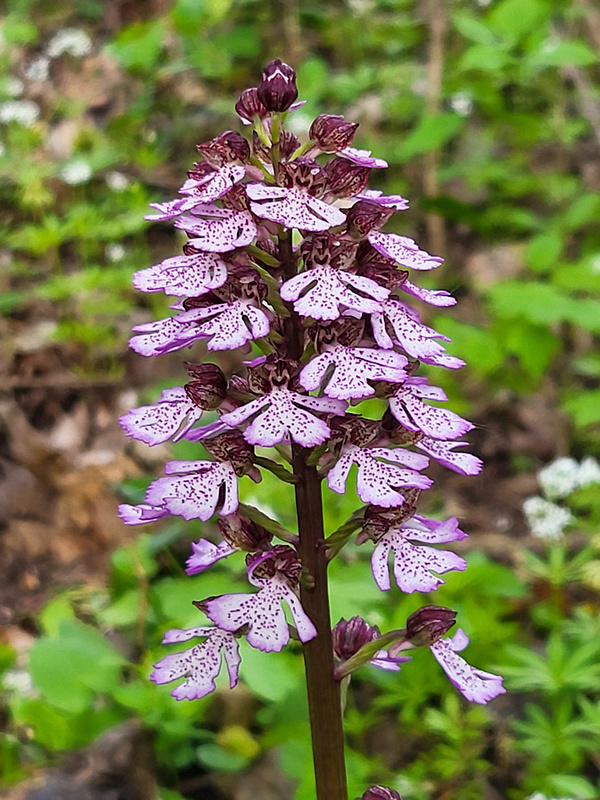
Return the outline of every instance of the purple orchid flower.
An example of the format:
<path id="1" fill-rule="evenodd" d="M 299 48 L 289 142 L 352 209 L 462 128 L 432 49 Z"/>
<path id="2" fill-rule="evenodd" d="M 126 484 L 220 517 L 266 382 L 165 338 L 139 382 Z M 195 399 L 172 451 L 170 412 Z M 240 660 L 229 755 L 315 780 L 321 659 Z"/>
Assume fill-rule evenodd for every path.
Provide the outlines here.
<path id="1" fill-rule="evenodd" d="M 390 350 L 379 350 L 372 348 L 348 347 L 337 344 L 314 358 L 305 366 L 300 374 L 300 381 L 305 389 L 310 390 L 322 389 L 328 397 L 346 400 L 362 398 L 374 394 L 375 389 L 367 382 L 381 380 L 395 382 L 403 381 L 407 377 L 404 369 L 409 361 L 405 357 Z"/>
<path id="2" fill-rule="evenodd" d="M 468 700 L 481 704 L 485 704 L 506 691 L 502 684 L 501 677 L 470 666 L 459 654 L 469 643 L 469 639 L 462 629 L 458 629 L 452 638 L 440 639 L 431 646 L 431 650 L 435 658 L 445 671 L 451 682 Z"/>
<path id="3" fill-rule="evenodd" d="M 225 661 L 228 674 L 230 688 L 234 688 L 238 681 L 239 666 L 241 661 L 238 644 L 235 635 L 215 627 L 204 626 L 188 629 L 173 629 L 164 634 L 163 645 L 187 641 L 193 638 L 206 637 L 203 642 L 184 652 L 168 655 L 156 664 L 150 678 L 157 684 L 165 684 L 181 678 L 187 679 L 170 693 L 178 700 L 186 699 L 191 700 L 200 699 L 215 690 L 215 680 L 221 669 L 221 659 Z"/>
<path id="4" fill-rule="evenodd" d="M 439 550 L 425 545 L 458 541 L 465 538 L 465 534 L 459 529 L 457 520 L 453 518 L 433 526 L 415 517 L 398 527 L 390 529 L 378 539 L 372 556 L 371 563 L 374 579 L 379 588 L 384 591 L 391 589 L 387 560 L 391 551 L 394 557 L 394 574 L 398 587 L 406 593 L 433 591 L 445 581 L 431 573 L 442 574 L 452 570 L 464 571 L 467 565 L 465 560 L 451 551 Z"/>
<path id="5" fill-rule="evenodd" d="M 393 450 L 381 447 L 363 448 L 350 444 L 345 446 L 339 459 L 327 475 L 327 481 L 329 488 L 342 495 L 346 489 L 346 482 L 353 464 L 358 465 L 357 484 L 357 493 L 363 502 L 384 507 L 393 507 L 402 505 L 405 497 L 397 490 L 401 487 L 411 487 L 426 489 L 432 484 L 432 480 L 416 471 L 428 466 L 429 461 L 416 453 L 398 449 Z"/>
<path id="6" fill-rule="evenodd" d="M 194 252 L 187 255 L 176 256 L 165 260 L 159 264 L 135 273 L 133 280 L 134 287 L 142 291 L 151 293 L 161 291 L 173 296 L 199 296 L 223 285 L 227 279 L 227 264 L 218 254 L 209 252 Z"/>
<path id="7" fill-rule="evenodd" d="M 400 386 L 396 390 L 388 399 L 390 409 L 395 418 L 406 428 L 411 431 L 420 431 L 427 437 L 446 440 L 459 438 L 473 428 L 473 424 L 449 410 L 425 404 L 424 399 L 436 401 L 447 401 L 447 396 L 441 388 L 427 385 L 427 379 L 420 377 L 410 377 Z"/>
<path id="8" fill-rule="evenodd" d="M 162 390 L 159 403 L 134 409 L 121 417 L 119 421 L 126 434 L 151 446 L 163 443 L 170 439 L 177 441 L 185 436 L 195 422 L 201 418 L 203 410 L 192 403 L 183 386 Z"/>
<path id="9" fill-rule="evenodd" d="M 238 506 L 237 476 L 231 463 L 227 462 L 220 463 L 208 461 L 174 461 L 166 464 L 165 472 L 169 477 L 161 478 L 153 482 L 149 487 L 146 494 L 146 502 L 153 506 L 166 509 L 171 515 L 182 516 L 185 520 L 198 519 L 206 521 L 216 512 L 223 489 L 224 495 L 220 514 L 224 516 L 235 511 Z"/>

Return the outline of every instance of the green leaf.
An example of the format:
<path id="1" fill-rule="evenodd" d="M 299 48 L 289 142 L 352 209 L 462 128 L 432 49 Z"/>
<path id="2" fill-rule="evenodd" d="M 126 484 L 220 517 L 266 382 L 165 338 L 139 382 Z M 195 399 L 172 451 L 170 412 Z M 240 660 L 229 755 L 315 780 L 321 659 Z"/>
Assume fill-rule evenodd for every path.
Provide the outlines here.
<path id="1" fill-rule="evenodd" d="M 424 116 L 417 126 L 401 144 L 397 151 L 397 157 L 402 161 L 407 161 L 419 154 L 441 147 L 459 132 L 465 124 L 465 118 L 449 113 L 443 113 L 434 115 Z"/>
<path id="2" fill-rule="evenodd" d="M 526 65 L 530 70 L 536 71 L 549 68 L 555 68 L 567 66 L 587 66 L 597 63 L 597 58 L 595 53 L 588 45 L 581 41 L 576 40 L 562 41 L 549 39 L 542 43 L 540 48 L 527 56 Z"/>
<path id="3" fill-rule="evenodd" d="M 552 17 L 547 4 L 541 0 L 503 0 L 494 4 L 486 18 L 486 22 L 492 31 L 496 32 L 505 38 L 514 41 L 521 39 L 524 35 L 538 28 L 545 20 L 550 21 Z"/>
<path id="4" fill-rule="evenodd" d="M 512 56 L 508 52 L 497 45 L 493 46 L 481 44 L 475 44 L 467 49 L 459 60 L 457 67 L 459 72 L 478 71 L 485 73 L 500 73 L 506 69 L 514 60 Z"/>
<path id="5" fill-rule="evenodd" d="M 553 774 L 547 776 L 548 785 L 554 794 L 568 796 L 582 800 L 597 800 L 599 793 L 599 788 L 591 783 L 583 777 L 578 775 L 574 775 Z"/>
<path id="6" fill-rule="evenodd" d="M 481 45 L 494 45 L 498 44 L 498 39 L 494 32 L 483 22 L 471 13 L 463 11 L 454 14 L 452 18 L 455 28 L 466 38 Z"/>
<path id="7" fill-rule="evenodd" d="M 76 619 L 66 619 L 60 623 L 57 637 L 42 637 L 35 642 L 30 652 L 30 669 L 34 683 L 51 704 L 68 711 L 79 712 L 87 708 L 95 692 L 109 692 L 118 682 L 121 670 L 127 663 L 126 659 L 110 644 L 100 632 Z"/>
<path id="8" fill-rule="evenodd" d="M 600 195 L 588 193 L 579 195 L 568 209 L 562 218 L 562 222 L 569 231 L 576 230 L 586 225 L 597 223 L 600 213 Z"/>
<path id="9" fill-rule="evenodd" d="M 289 694 L 303 691 L 304 677 L 302 661 L 300 655 L 295 655 L 287 651 L 277 654 L 263 653 L 249 646 L 243 639 L 240 643 L 240 650 L 242 658 L 241 679 L 256 696 L 262 699 L 279 703 L 283 703 Z"/>
<path id="10" fill-rule="evenodd" d="M 562 405 L 565 411 L 571 415 L 576 425 L 583 428 L 595 424 L 600 423 L 600 389 L 593 389 L 567 399 Z"/>
<path id="11" fill-rule="evenodd" d="M 552 285 L 537 283 L 526 283 L 518 281 L 507 281 L 490 288 L 487 294 L 493 313 L 502 318 L 523 317 L 533 322 L 541 324 L 553 324 L 565 319 L 565 295 Z"/>
<path id="12" fill-rule="evenodd" d="M 122 30 L 116 38 L 108 47 L 108 51 L 127 69 L 149 72 L 157 63 L 163 48 L 164 31 L 162 23 L 157 20 L 133 24 Z"/>
<path id="13" fill-rule="evenodd" d="M 541 233 L 531 239 L 526 250 L 526 261 L 531 268 L 537 271 L 551 271 L 555 266 L 562 252 L 564 244 L 563 237 L 560 231 L 554 230 Z"/>

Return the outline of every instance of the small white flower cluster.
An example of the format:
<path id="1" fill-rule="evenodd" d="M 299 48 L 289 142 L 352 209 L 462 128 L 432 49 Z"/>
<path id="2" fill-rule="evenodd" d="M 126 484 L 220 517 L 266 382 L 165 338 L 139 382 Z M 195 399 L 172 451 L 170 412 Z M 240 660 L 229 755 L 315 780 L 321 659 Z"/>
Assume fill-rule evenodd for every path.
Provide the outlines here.
<path id="1" fill-rule="evenodd" d="M 574 800 L 574 798 L 549 798 L 545 795 L 540 792 L 536 792 L 528 797 L 526 800 Z"/>
<path id="2" fill-rule="evenodd" d="M 86 32 L 80 29 L 72 28 L 64 28 L 52 37 L 45 51 L 50 58 L 57 58 L 65 53 L 74 57 L 82 57 L 88 55 L 92 49 L 92 40 Z"/>
<path id="3" fill-rule="evenodd" d="M 567 497 L 577 489 L 594 484 L 600 484 L 600 465 L 594 457 L 586 457 L 581 462 L 569 457 L 560 457 L 538 473 L 539 484 L 545 497 L 535 496 L 527 498 L 523 505 L 523 511 L 532 534 L 539 538 L 556 541 L 562 538 L 565 527 L 574 521 L 568 509 L 553 502 Z"/>
<path id="4" fill-rule="evenodd" d="M 126 175 L 116 170 L 112 170 L 106 174 L 105 179 L 106 184 L 111 191 L 122 192 L 130 186 L 130 180 Z"/>
<path id="5" fill-rule="evenodd" d="M 30 81 L 37 82 L 42 82 L 47 80 L 49 76 L 50 64 L 50 58 L 44 55 L 40 55 L 33 59 L 24 67 L 23 72 L 24 76 Z"/>
<path id="6" fill-rule="evenodd" d="M 88 162 L 80 158 L 78 158 L 66 163 L 61 170 L 60 176 L 64 182 L 70 185 L 77 185 L 85 183 L 92 177 L 92 169 Z"/>
<path id="7" fill-rule="evenodd" d="M 456 93 L 450 97 L 450 107 L 460 116 L 465 117 L 471 115 L 473 108 L 473 102 L 469 95 L 465 93 Z"/>
<path id="8" fill-rule="evenodd" d="M 31 127 L 38 119 L 40 114 L 40 110 L 37 104 L 28 100 L 11 100 L 0 104 L 0 123 L 5 123 L 16 122 L 27 127 Z"/>
<path id="9" fill-rule="evenodd" d="M 538 473 L 538 479 L 546 497 L 552 500 L 564 498 L 577 489 L 600 482 L 600 465 L 594 457 L 586 457 L 579 464 L 574 458 L 562 457 L 554 461 Z"/>

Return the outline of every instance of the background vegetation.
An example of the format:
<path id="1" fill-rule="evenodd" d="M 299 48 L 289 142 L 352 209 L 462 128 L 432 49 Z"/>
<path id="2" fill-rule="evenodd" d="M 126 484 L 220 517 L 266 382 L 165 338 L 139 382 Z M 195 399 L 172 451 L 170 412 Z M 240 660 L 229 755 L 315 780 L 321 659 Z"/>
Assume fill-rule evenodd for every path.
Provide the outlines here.
<path id="1" fill-rule="evenodd" d="M 559 456 L 600 457 L 600 226 L 600 10 L 589 0 L 333 0 L 327 3 L 286 0 L 75 0 L 7 0 L 0 24 L 0 536 L 4 555 L 0 572 L 0 724 L 0 764 L 7 797 L 34 797 L 36 780 L 94 800 L 249 798 L 311 800 L 310 753 L 299 653 L 243 653 L 242 688 L 194 703 L 178 704 L 147 680 L 164 629 L 197 622 L 191 600 L 228 590 L 244 571 L 240 560 L 191 580 L 180 569 L 198 526 L 172 522 L 151 532 L 125 531 L 114 515 L 117 497 L 137 502 L 166 455 L 128 443 L 115 422 L 120 412 L 181 381 L 178 358 L 148 365 L 125 350 L 130 326 L 165 311 L 164 300 L 138 297 L 130 287 L 131 273 L 178 251 L 181 243 L 172 231 L 143 222 L 149 202 L 173 197 L 195 155 L 195 144 L 238 125 L 232 105 L 242 89 L 255 84 L 265 61 L 278 56 L 295 65 L 304 108 L 292 117 L 300 127 L 320 112 L 341 113 L 361 123 L 356 141 L 391 163 L 385 175 L 374 176 L 373 187 L 411 198 L 401 231 L 447 261 L 431 280 L 456 294 L 459 306 L 427 320 L 453 339 L 453 349 L 469 366 L 444 381 L 454 409 L 477 421 L 474 447 L 488 465 L 478 480 L 440 473 L 429 512 L 459 515 L 470 536 L 468 573 L 451 577 L 430 601 L 456 608 L 472 642 L 467 657 L 479 666 L 506 674 L 509 693 L 484 709 L 465 704 L 425 652 L 397 676 L 366 670 L 355 682 L 348 702 L 349 772 L 353 797 L 375 779 L 397 788 L 407 800 L 521 800 L 534 794 L 595 800 L 600 794 L 600 626 L 598 619 L 600 501 L 593 480 L 574 482 L 560 500 L 572 513 L 568 537 L 548 542 L 530 535 L 520 510 L 525 497 L 539 493 L 535 472 Z M 428 600 L 375 589 L 363 552 L 352 547 L 333 572 L 333 614 L 363 614 L 373 625 L 400 626 L 411 611 Z M 288 525 L 289 503 L 281 488 L 264 485 L 246 501 L 270 506 Z M 328 498 L 327 525 L 333 531 L 357 505 L 355 496 Z M 78 761 L 64 755 L 88 747 Z M 179 443 L 176 457 L 194 457 Z"/>

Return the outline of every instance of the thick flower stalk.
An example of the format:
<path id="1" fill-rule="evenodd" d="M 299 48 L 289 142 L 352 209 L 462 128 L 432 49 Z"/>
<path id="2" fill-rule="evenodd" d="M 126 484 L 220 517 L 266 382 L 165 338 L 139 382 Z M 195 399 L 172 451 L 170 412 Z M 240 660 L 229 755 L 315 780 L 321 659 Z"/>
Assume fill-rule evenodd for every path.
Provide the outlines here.
<path id="1" fill-rule="evenodd" d="M 463 558 L 443 546 L 466 538 L 456 519 L 436 520 L 417 514 L 417 497 L 433 483 L 425 473 L 432 458 L 460 474 L 476 475 L 482 462 L 461 448 L 472 424 L 437 403 L 447 400 L 443 391 L 417 374 L 420 363 L 453 370 L 465 363 L 443 349 L 447 338 L 423 323 L 413 301 L 446 308 L 455 302 L 447 292 L 422 289 L 408 278 L 438 267 L 442 260 L 421 250 L 412 239 L 382 230 L 395 212 L 407 209 L 407 200 L 365 188 L 371 171 L 388 166 L 383 160 L 350 146 L 357 126 L 336 115 L 319 115 L 304 142 L 285 129 L 286 116 L 298 105 L 294 70 L 278 60 L 268 63 L 258 87 L 245 90 L 235 105 L 241 120 L 254 129 L 251 141 L 231 130 L 197 147 L 201 160 L 193 165 L 176 199 L 154 204 L 150 221 L 170 221 L 189 237 L 182 252 L 135 274 L 134 285 L 143 292 L 162 292 L 175 298 L 172 316 L 136 327 L 130 346 L 142 356 L 156 356 L 204 343 L 209 352 L 236 350 L 239 368 L 227 377 L 216 363 L 185 363 L 191 381 L 163 392 L 156 404 L 134 409 L 120 419 L 126 434 L 151 446 L 184 438 L 198 444 L 198 460 L 168 462 L 164 476 L 150 484 L 143 505 L 120 507 L 126 524 L 144 524 L 171 515 L 205 522 L 216 516 L 222 541 L 198 540 L 186 565 L 193 576 L 243 551 L 251 591 L 199 599 L 195 604 L 204 617 L 194 629 L 167 631 L 164 643 L 196 642 L 191 648 L 163 657 L 151 676 L 157 684 L 181 681 L 171 694 L 178 699 L 198 699 L 212 691 L 224 663 L 231 688 L 239 681 L 239 638 L 264 652 L 279 651 L 293 639 L 301 643 L 305 658 L 318 800 L 346 800 L 340 684 L 365 663 L 397 671 L 413 647 L 428 647 L 455 687 L 473 702 L 484 703 L 504 691 L 499 677 L 471 668 L 459 654 L 469 641 L 462 631 L 443 639 L 456 617 L 450 610 L 427 605 L 408 620 L 406 629 L 382 633 L 359 618 L 339 622 L 331 632 L 326 569 L 354 532 L 369 553 L 375 583 L 385 592 L 394 580 L 403 592 L 433 592 L 443 581 L 442 574 L 467 568 Z M 298 534 L 239 502 L 238 482 L 246 478 L 258 482 L 265 468 L 295 486 Z M 327 535 L 323 528 L 321 485 L 343 494 L 355 465 L 357 493 L 364 505 L 343 528 Z M 385 410 L 380 420 L 362 418 L 359 401 L 377 396 Z M 369 800 L 398 798 L 396 791 L 375 785 L 363 794 Z M 272 459 L 262 449 L 276 447 Z"/>

